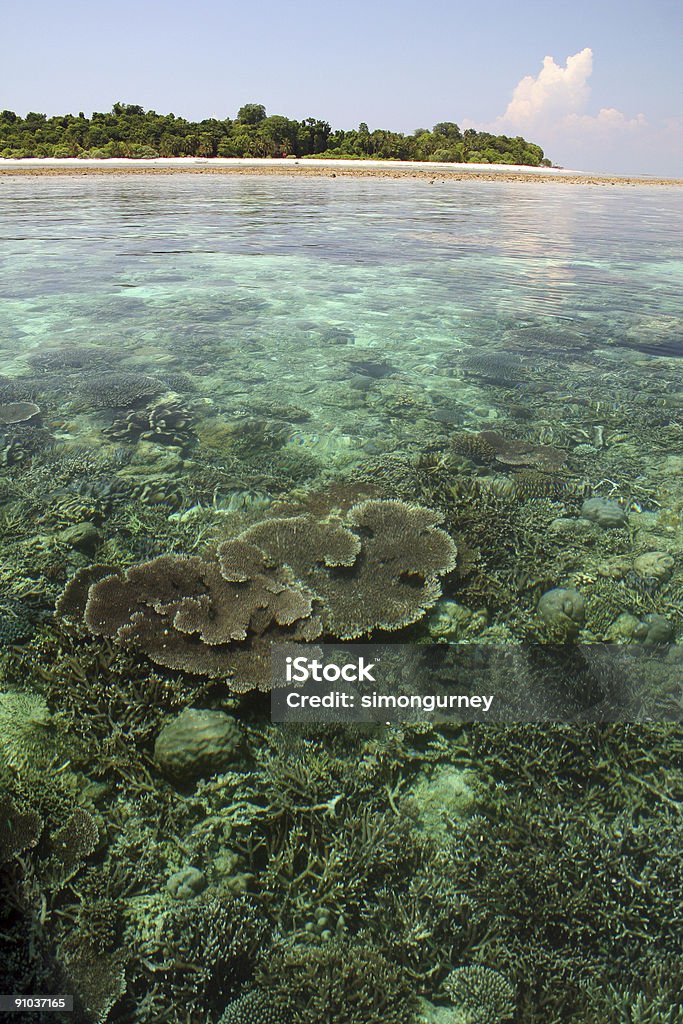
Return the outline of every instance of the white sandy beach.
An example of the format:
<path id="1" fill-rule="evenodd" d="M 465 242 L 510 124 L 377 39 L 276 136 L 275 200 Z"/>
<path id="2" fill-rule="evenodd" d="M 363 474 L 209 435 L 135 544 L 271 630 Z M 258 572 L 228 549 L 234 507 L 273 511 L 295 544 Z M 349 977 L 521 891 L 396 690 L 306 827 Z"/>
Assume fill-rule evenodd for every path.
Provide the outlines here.
<path id="1" fill-rule="evenodd" d="M 610 175 L 552 167 L 532 167 L 523 165 L 467 164 L 407 161 L 289 158 L 212 158 L 178 157 L 143 159 L 116 158 L 102 159 L 54 158 L 0 159 L 0 175 L 12 174 L 29 175 L 54 174 L 77 175 L 88 173 L 138 174 L 155 173 L 228 173 L 371 177 L 405 177 L 437 179 L 444 182 L 450 180 L 491 180 L 547 182 L 551 181 L 576 184 L 604 184 L 678 186 L 683 185 L 683 179 L 662 178 L 651 176 Z"/>

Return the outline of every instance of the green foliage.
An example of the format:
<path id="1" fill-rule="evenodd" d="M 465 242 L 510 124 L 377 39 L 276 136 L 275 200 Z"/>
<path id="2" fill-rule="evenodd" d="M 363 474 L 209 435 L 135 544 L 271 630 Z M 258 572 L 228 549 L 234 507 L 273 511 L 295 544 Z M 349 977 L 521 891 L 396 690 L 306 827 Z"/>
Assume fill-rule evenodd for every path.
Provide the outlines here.
<path id="1" fill-rule="evenodd" d="M 241 107 L 237 114 L 237 121 L 243 124 L 252 125 L 257 125 L 266 118 L 266 109 L 263 104 L 250 103 Z"/>
<path id="2" fill-rule="evenodd" d="M 48 118 L 44 114 L 29 112 L 24 119 L 8 109 L 0 112 L 0 156 L 17 158 L 38 157 L 148 158 L 161 157 L 298 157 L 363 158 L 450 162 L 517 163 L 537 166 L 548 164 L 540 147 L 519 137 L 513 139 L 467 130 L 463 134 L 455 122 L 440 122 L 431 130 L 419 129 L 411 135 L 380 129 L 371 131 L 365 122 L 352 130 L 333 130 L 328 122 L 312 117 L 298 121 L 279 115 L 268 115 L 264 104 L 248 103 L 240 108 L 234 120 L 209 118 L 198 122 L 189 122 L 172 114 L 162 115 L 138 105 L 116 102 L 109 113 L 94 112 L 89 119 L 81 112 Z"/>

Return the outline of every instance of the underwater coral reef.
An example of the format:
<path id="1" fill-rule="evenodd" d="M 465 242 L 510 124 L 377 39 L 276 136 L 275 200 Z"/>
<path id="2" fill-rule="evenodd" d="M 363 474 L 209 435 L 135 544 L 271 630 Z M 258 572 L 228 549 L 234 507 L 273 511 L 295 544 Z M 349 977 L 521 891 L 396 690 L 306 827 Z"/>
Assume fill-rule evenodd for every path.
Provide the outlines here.
<path id="1" fill-rule="evenodd" d="M 26 242 L 24 278 L 9 268 L 14 295 L 0 329 L 0 992 L 73 993 L 75 1012 L 60 1019 L 91 1024 L 682 1024 L 683 975 L 683 659 L 683 395 L 677 370 L 673 252 L 649 199 L 635 197 L 634 259 L 622 262 L 583 224 L 591 266 L 559 237 L 552 252 L 508 260 L 508 247 L 547 233 L 547 198 L 513 212 L 497 185 L 478 206 L 464 184 L 459 198 L 472 235 L 455 240 L 446 199 L 425 199 L 415 184 L 372 183 L 379 216 L 365 226 L 363 184 L 332 198 L 327 184 L 260 182 L 193 182 L 207 206 L 193 209 L 173 180 L 100 186 L 111 228 L 101 227 L 99 207 L 73 184 L 84 234 L 58 236 L 54 261 Z M 473 680 L 491 672 L 519 698 L 543 685 L 547 721 L 276 725 L 270 718 L 271 648 L 274 641 L 405 644 L 451 654 Z M 608 722 L 598 699 L 624 686 L 626 653 L 643 650 L 655 670 L 652 693 Z M 561 724 L 570 687 L 596 703 L 595 721 Z M 130 208 L 150 217 L 134 251 L 116 249 Z M 311 220 L 293 188 L 303 188 L 319 219 Z M 503 237 L 492 238 L 488 218 L 496 213 Z M 662 279 L 650 292 L 651 258 Z"/>

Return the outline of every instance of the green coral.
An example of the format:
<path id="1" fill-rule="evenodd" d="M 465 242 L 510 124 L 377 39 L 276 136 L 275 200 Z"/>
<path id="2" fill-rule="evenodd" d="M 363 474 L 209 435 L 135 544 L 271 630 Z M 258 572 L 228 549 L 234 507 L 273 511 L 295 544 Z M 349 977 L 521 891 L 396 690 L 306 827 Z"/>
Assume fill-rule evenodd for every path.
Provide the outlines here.
<path id="1" fill-rule="evenodd" d="M 297 1024 L 316 1024 L 328 1020 L 338 1024 L 366 1024 L 370 1021 L 380 1021 L 384 1024 L 406 1024 L 414 1014 L 414 1005 L 408 980 L 398 968 L 389 962 L 367 937 L 360 935 L 355 940 L 335 939 L 319 945 L 284 942 L 275 945 L 262 960 L 257 975 L 260 984 L 274 995 L 275 1000 L 290 1000 L 294 1004 Z"/>
<path id="2" fill-rule="evenodd" d="M 291 1018 L 286 1010 L 273 1005 L 272 998 L 266 993 L 260 990 L 254 990 L 239 997 L 230 1003 L 217 1024 L 290 1024 Z"/>
<path id="3" fill-rule="evenodd" d="M 497 971 L 480 965 L 458 967 L 450 973 L 443 982 L 443 990 L 454 1005 L 460 1010 L 463 1024 L 499 1024 L 515 1015 L 515 989 L 505 977 Z"/>

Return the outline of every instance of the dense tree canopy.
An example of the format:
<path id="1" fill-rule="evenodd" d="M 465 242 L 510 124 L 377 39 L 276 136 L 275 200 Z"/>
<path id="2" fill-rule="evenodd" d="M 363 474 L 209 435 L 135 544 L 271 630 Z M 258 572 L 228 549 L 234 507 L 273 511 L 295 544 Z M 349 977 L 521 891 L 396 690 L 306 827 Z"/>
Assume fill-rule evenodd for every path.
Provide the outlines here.
<path id="1" fill-rule="evenodd" d="M 45 114 L 30 112 L 23 118 L 8 110 L 0 111 L 0 157 L 127 157 L 144 158 L 185 156 L 206 157 L 333 157 L 517 164 L 537 166 L 550 164 L 540 147 L 519 137 L 511 138 L 468 129 L 463 132 L 454 122 L 440 122 L 430 129 L 419 128 L 411 135 L 380 129 L 371 131 L 364 122 L 355 130 L 333 130 L 328 122 L 311 117 L 298 121 L 279 115 L 268 115 L 263 104 L 249 103 L 241 107 L 234 119 L 206 119 L 199 122 L 191 122 L 172 114 L 162 115 L 138 105 L 117 102 L 109 113 L 94 113 L 87 119 L 83 112 L 48 118 Z"/>

